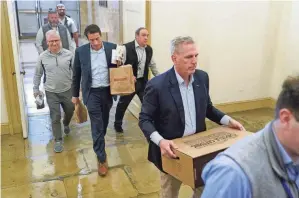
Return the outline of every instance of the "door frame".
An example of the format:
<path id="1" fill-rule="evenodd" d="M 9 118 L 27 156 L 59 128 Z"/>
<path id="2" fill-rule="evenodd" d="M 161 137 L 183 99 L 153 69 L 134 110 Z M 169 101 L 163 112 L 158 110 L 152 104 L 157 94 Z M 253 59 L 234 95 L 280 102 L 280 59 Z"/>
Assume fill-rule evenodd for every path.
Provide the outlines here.
<path id="1" fill-rule="evenodd" d="M 14 135 L 12 134 L 22 133 L 21 117 L 19 99 L 17 84 L 15 66 L 15 59 L 12 46 L 11 30 L 10 27 L 12 25 L 9 20 L 8 9 L 7 1 L 1 1 L 1 22 L 2 26 L 1 35 L 1 64 L 3 83 L 4 90 L 7 109 L 8 117 L 8 126 L 9 134 Z"/>

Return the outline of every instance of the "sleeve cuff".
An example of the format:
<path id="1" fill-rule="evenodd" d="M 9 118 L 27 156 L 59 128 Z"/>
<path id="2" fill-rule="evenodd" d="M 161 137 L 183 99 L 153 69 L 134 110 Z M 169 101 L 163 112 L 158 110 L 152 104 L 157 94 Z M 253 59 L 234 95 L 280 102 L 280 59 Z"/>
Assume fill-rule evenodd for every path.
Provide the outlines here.
<path id="1" fill-rule="evenodd" d="M 228 126 L 229 124 L 229 120 L 230 122 L 231 117 L 227 115 L 224 115 L 220 121 L 221 124 L 224 125 Z"/>
<path id="2" fill-rule="evenodd" d="M 160 142 L 160 141 L 164 139 L 157 131 L 154 131 L 150 136 L 150 140 L 156 144 L 158 147 Z"/>

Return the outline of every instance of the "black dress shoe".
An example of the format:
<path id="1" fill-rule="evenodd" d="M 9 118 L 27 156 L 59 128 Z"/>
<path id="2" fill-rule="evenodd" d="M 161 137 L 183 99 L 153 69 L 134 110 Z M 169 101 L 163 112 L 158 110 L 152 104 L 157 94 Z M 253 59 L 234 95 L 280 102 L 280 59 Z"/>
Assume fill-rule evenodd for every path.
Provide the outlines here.
<path id="1" fill-rule="evenodd" d="M 114 125 L 114 127 L 115 131 L 119 133 L 123 133 L 123 129 L 122 126 L 116 125 Z"/>

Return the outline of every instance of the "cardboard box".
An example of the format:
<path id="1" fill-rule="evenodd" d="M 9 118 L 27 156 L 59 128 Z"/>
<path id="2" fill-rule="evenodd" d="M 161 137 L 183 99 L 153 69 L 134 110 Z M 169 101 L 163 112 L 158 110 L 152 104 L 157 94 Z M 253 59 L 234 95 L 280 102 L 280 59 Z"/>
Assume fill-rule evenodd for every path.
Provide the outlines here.
<path id="1" fill-rule="evenodd" d="M 233 129 L 226 127 L 219 127 L 203 132 L 181 138 L 175 139 L 173 141 L 178 147 L 175 153 L 179 159 L 171 159 L 162 155 L 162 160 L 163 170 L 194 189 L 198 187 L 203 186 L 203 182 L 201 178 L 201 174 L 203 169 L 206 164 L 210 161 L 219 153 L 223 151 L 230 146 L 239 140 L 253 133 Z"/>

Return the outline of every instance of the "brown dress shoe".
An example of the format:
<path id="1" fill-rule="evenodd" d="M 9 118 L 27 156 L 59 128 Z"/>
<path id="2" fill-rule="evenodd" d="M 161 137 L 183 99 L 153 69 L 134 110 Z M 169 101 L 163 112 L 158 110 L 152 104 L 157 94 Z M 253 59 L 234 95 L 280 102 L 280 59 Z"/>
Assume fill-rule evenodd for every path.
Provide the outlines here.
<path id="1" fill-rule="evenodd" d="M 98 162 L 98 175 L 101 176 L 105 176 L 107 174 L 108 170 L 108 166 L 107 162 L 102 163 Z"/>

